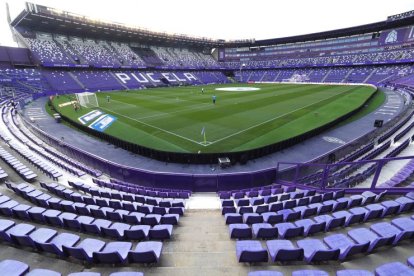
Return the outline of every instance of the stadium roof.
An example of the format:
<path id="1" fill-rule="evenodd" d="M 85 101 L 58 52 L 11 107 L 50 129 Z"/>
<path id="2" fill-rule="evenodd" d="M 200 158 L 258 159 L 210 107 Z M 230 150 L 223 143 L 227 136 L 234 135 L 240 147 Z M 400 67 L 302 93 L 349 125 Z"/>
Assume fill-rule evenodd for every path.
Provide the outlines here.
<path id="1" fill-rule="evenodd" d="M 260 40 L 249 39 L 245 40 L 235 40 L 233 41 L 190 36 L 179 34 L 171 34 L 163 32 L 156 32 L 146 29 L 119 23 L 101 21 L 88 18 L 88 17 L 35 4 L 30 3 L 26 3 L 26 8 L 10 23 L 14 27 L 25 27 L 35 31 L 51 32 L 69 35 L 101 39 L 159 45 L 175 45 L 212 48 L 215 47 L 249 47 L 273 45 L 326 39 L 368 33 L 380 32 L 381 30 L 414 24 L 414 12 L 412 11 L 396 15 L 389 16 L 386 20 L 374 23 L 334 30 L 303 35 L 279 38 Z"/>

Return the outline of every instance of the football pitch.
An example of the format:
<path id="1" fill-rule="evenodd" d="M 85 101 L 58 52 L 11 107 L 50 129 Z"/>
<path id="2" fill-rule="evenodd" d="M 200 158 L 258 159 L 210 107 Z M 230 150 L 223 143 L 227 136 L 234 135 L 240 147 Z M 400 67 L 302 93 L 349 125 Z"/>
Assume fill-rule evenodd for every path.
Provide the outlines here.
<path id="1" fill-rule="evenodd" d="M 117 119 L 105 129 L 105 133 L 139 145 L 165 151 L 191 153 L 209 153 L 242 151 L 260 147 L 282 141 L 309 131 L 333 121 L 363 105 L 370 96 L 375 93 L 375 88 L 366 86 L 291 84 L 229 84 L 225 85 L 190 86 L 184 87 L 162 88 L 128 91 L 100 92 L 96 93 L 99 104 L 96 108 L 82 108 L 76 111 L 73 106 L 66 103 L 74 99 L 74 95 L 56 97 L 53 101 L 55 108 L 65 116 L 80 124 L 79 117 L 96 109 Z M 386 99 L 383 94 L 376 102 L 379 106 Z M 235 91 L 215 90 L 218 88 L 230 88 Z M 258 89 L 253 91 L 244 91 L 243 87 Z M 211 100 L 216 95 L 216 104 Z"/>

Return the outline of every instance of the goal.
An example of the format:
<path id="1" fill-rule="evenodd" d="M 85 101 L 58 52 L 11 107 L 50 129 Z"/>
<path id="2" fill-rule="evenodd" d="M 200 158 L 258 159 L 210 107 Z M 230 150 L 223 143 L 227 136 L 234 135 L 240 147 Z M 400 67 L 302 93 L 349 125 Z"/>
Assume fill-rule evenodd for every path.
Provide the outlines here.
<path id="1" fill-rule="evenodd" d="M 76 93 L 76 96 L 77 100 L 81 106 L 86 107 L 99 107 L 99 106 L 96 94 L 95 93 L 87 92 L 83 92 L 81 93 Z"/>

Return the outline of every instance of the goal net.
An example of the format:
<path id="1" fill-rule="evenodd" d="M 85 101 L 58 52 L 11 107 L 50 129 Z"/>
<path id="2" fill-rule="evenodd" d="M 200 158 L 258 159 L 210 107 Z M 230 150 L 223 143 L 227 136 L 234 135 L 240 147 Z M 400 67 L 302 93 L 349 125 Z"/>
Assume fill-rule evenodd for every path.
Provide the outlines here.
<path id="1" fill-rule="evenodd" d="M 81 93 L 76 93 L 76 96 L 77 100 L 81 106 L 86 107 L 99 107 L 99 106 L 96 94 L 95 93 L 87 92 L 83 92 Z"/>

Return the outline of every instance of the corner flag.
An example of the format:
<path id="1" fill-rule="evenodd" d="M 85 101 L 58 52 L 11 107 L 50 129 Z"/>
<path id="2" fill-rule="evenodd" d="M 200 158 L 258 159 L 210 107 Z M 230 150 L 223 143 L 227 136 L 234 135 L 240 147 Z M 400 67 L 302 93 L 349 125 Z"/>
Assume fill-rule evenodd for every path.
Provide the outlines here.
<path id="1" fill-rule="evenodd" d="M 203 127 L 201 131 L 201 135 L 204 136 L 204 142 L 206 145 L 206 134 L 205 127 Z"/>

